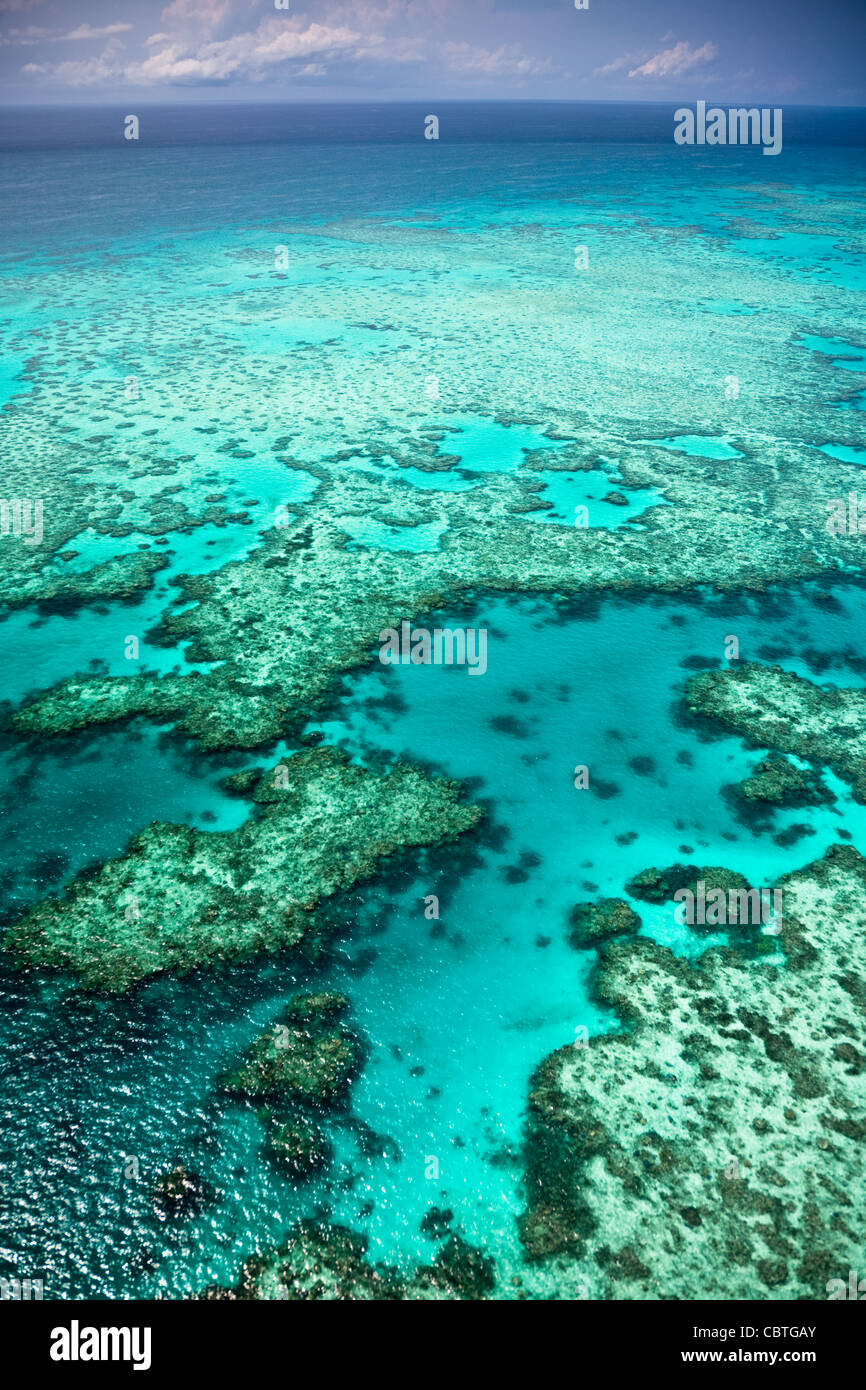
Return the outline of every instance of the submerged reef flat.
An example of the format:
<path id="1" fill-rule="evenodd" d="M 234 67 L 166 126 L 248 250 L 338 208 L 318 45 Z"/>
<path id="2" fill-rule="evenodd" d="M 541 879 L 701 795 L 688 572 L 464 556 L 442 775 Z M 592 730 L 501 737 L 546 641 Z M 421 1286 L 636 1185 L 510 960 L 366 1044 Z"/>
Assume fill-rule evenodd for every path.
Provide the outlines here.
<path id="1" fill-rule="evenodd" d="M 297 995 L 285 1011 L 284 1021 L 264 1033 L 255 1041 L 242 1061 L 220 1079 L 221 1089 L 235 1098 L 253 1100 L 296 1101 L 326 1105 L 345 1098 L 352 1080 L 362 1065 L 362 1051 L 359 1041 L 342 1020 L 349 1001 L 341 994 Z"/>
<path id="2" fill-rule="evenodd" d="M 420 1267 L 409 1277 L 394 1267 L 381 1262 L 372 1263 L 367 1259 L 368 1239 L 344 1226 L 329 1226 L 308 1220 L 300 1222 L 284 1245 L 246 1262 L 237 1286 L 230 1288 L 211 1286 L 200 1296 L 206 1299 L 249 1300 L 375 1301 L 480 1299 L 490 1294 L 495 1283 L 492 1261 L 458 1234 L 449 1237 L 430 1265 Z"/>
<path id="3" fill-rule="evenodd" d="M 422 523 L 438 512 L 448 521 L 436 551 L 419 553 L 352 544 L 339 519 L 358 514 L 402 526 L 412 513 L 414 488 L 376 482 L 357 472 L 321 484 L 314 502 L 265 534 L 262 546 L 212 574 L 183 578 L 182 595 L 191 605 L 164 618 L 157 637 L 165 645 L 188 643 L 188 660 L 215 664 L 211 670 L 163 677 L 75 677 L 57 685 L 14 715 L 16 730 L 43 736 L 139 715 L 173 719 L 205 749 L 253 748 L 298 728 L 322 702 L 336 674 L 369 661 L 380 632 L 481 591 L 577 593 L 606 591 L 684 590 L 706 583 L 720 589 L 765 588 L 774 582 L 811 576 L 840 568 L 847 539 L 830 540 L 815 523 L 806 544 L 796 483 L 799 463 L 786 452 L 784 477 L 772 483 L 780 461 L 768 446 L 760 466 L 725 462 L 725 476 L 714 475 L 705 461 L 686 458 L 675 485 L 661 473 L 650 474 L 675 501 L 645 513 L 640 531 L 532 524 L 523 513 L 536 494 L 511 478 L 491 476 L 483 486 L 460 494 L 425 494 L 418 506 Z M 759 512 L 757 497 L 775 487 L 772 521 Z M 829 464 L 821 487 L 841 487 Z"/>
<path id="4" fill-rule="evenodd" d="M 381 778 L 357 767 L 336 749 L 320 748 L 288 758 L 278 794 L 236 832 L 207 832 L 175 825 L 154 824 L 133 840 L 126 854 L 105 864 L 96 876 L 76 879 L 60 899 L 44 900 L 10 930 L 5 943 L 21 963 L 57 967 L 74 972 L 88 988 L 120 991 L 165 970 L 186 971 L 202 965 L 243 960 L 258 953 L 299 946 L 314 934 L 316 905 L 335 892 L 372 876 L 383 857 L 401 848 L 433 844 L 454 837 L 478 823 L 481 809 L 460 803 L 457 783 L 431 778 L 403 763 Z"/>
<path id="5" fill-rule="evenodd" d="M 777 807 L 798 807 L 831 804 L 834 798 L 819 772 L 812 768 L 803 769 L 781 754 L 771 753 L 757 764 L 753 772 L 733 789 L 747 807 L 758 813 Z"/>
<path id="6" fill-rule="evenodd" d="M 686 693 L 691 710 L 739 733 L 755 745 L 824 763 L 851 785 L 856 800 L 866 804 L 866 693 L 856 688 L 822 688 L 807 679 L 774 666 L 745 661 L 739 668 L 723 671 L 702 672 L 689 680 Z"/>
<path id="7" fill-rule="evenodd" d="M 647 939 L 616 940 L 603 948 L 596 984 L 597 998 L 619 1014 L 624 1031 L 593 1038 L 586 1046 L 566 1046 L 546 1059 L 533 1078 L 525 1148 L 527 1206 L 520 1231 L 527 1252 L 551 1288 L 582 1290 L 580 1297 L 629 1299 L 825 1299 L 826 1283 L 856 1266 L 861 1248 L 861 1170 L 866 1128 L 866 1061 L 861 1050 L 866 1000 L 866 862 L 853 847 L 834 846 L 819 860 L 784 879 L 786 913 L 780 939 L 786 964 L 748 963 L 731 948 L 710 949 L 694 965 Z"/>
<path id="8" fill-rule="evenodd" d="M 363 1066 L 366 1047 L 358 1034 L 344 1021 L 350 1002 L 343 994 L 327 993 L 295 995 L 280 1020 L 254 1040 L 241 1059 L 217 1080 L 220 1091 L 233 1099 L 250 1103 L 265 1102 L 258 1115 L 266 1130 L 266 1155 L 296 1183 L 329 1166 L 334 1151 L 318 1120 L 331 1107 L 346 1105 L 352 1084 Z"/>
<path id="9" fill-rule="evenodd" d="M 41 562 L 29 571 L 23 566 L 18 566 L 13 574 L 8 572 L 2 599 L 10 608 L 32 604 L 42 607 L 66 610 L 88 603 L 127 599 L 151 586 L 155 575 L 167 566 L 169 560 L 158 554 L 131 554 L 114 557 L 81 573 L 69 572 L 47 572 Z"/>
<path id="10" fill-rule="evenodd" d="M 66 440 L 61 443 L 30 404 L 0 414 L 0 434 L 4 447 L 0 463 L 0 494 L 23 503 L 23 528 L 19 531 L 16 519 L 4 530 L 0 558 L 0 611 L 32 605 L 66 611 L 97 601 L 124 600 L 153 587 L 155 576 L 170 563 L 151 543 L 167 544 L 169 535 L 246 520 L 246 515 L 199 501 L 196 511 L 175 494 L 183 489 L 165 478 L 166 464 L 143 453 L 136 467 L 131 459 L 116 459 L 117 475 L 112 479 L 103 476 L 109 469 L 96 446 Z M 159 490 L 138 498 L 135 490 L 152 478 L 159 481 Z M 94 538 L 102 547 L 98 561 L 91 554 Z M 124 542 L 131 536 L 137 545 L 135 552 Z"/>

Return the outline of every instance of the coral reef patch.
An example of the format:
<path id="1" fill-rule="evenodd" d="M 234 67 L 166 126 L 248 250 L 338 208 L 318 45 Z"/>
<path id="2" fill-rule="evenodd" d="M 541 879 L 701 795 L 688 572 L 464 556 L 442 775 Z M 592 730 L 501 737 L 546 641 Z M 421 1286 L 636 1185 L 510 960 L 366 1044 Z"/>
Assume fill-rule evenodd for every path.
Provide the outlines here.
<path id="1" fill-rule="evenodd" d="M 731 948 L 713 948 L 692 964 L 646 939 L 616 940 L 603 947 L 596 994 L 622 1019 L 623 1031 L 593 1038 L 587 1047 L 565 1047 L 545 1059 L 533 1078 L 526 1132 L 526 1207 L 520 1230 L 528 1258 L 547 1264 L 551 1286 L 581 1285 L 589 1297 L 628 1299 L 821 1299 L 827 1282 L 855 1266 L 863 1245 L 860 1226 L 861 1158 L 866 1132 L 866 1068 L 859 1043 L 866 1013 L 866 860 L 850 846 L 836 846 L 821 859 L 785 878 L 786 914 L 780 937 L 787 964 L 748 964 Z"/>
<path id="2" fill-rule="evenodd" d="M 475 825 L 483 814 L 478 807 L 461 803 L 458 785 L 445 779 L 431 779 L 412 766 L 402 764 L 381 777 L 354 766 L 337 749 L 320 747 L 286 759 L 278 791 L 270 787 L 262 811 L 235 832 L 205 832 L 177 825 L 153 824 L 133 840 L 126 854 L 105 864 L 96 875 L 75 880 L 59 899 L 45 899 L 11 928 L 4 943 L 21 963 L 72 970 L 87 988 L 122 991 L 164 970 L 183 972 L 205 965 L 243 960 L 262 952 L 314 944 L 317 905 L 336 892 L 372 876 L 383 858 L 399 849 L 450 840 Z"/>

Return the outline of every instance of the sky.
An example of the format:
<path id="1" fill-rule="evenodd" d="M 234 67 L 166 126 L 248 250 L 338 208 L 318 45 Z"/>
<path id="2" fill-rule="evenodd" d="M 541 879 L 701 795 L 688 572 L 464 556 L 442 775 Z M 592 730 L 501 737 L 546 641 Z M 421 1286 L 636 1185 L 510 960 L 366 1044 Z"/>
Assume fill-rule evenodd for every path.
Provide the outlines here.
<path id="1" fill-rule="evenodd" d="M 567 0 L 168 0 L 0 0 L 0 104 L 138 102 L 336 100 L 613 100 L 866 106 L 866 0 L 579 0 L 586 8 Z"/>

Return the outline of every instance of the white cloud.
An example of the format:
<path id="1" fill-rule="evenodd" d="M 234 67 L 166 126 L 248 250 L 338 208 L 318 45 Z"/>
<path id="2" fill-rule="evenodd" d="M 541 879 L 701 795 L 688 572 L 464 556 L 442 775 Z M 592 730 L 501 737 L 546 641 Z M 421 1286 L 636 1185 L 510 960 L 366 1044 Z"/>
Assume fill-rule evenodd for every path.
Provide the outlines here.
<path id="1" fill-rule="evenodd" d="M 627 55 L 618 58 L 607 64 L 594 70 L 593 76 L 597 77 L 604 76 L 620 71 L 634 61 L 634 57 Z"/>
<path id="2" fill-rule="evenodd" d="M 73 87 L 96 87 L 115 79 L 119 69 L 119 56 L 123 49 L 123 43 L 115 38 L 111 38 L 100 55 L 83 60 L 68 60 L 52 66 L 38 65 L 42 73 L 47 72 L 62 85 Z M 37 65 L 26 65 L 21 72 L 27 72 Z"/>
<path id="3" fill-rule="evenodd" d="M 23 29 L 14 28 L 7 31 L 5 35 L 0 35 L 0 45 L 11 46 L 29 46 L 45 42 L 60 42 L 102 39 L 131 30 L 133 26 L 128 23 L 117 23 L 96 28 L 86 24 L 80 25 L 75 29 L 67 32 L 31 25 Z"/>
<path id="4" fill-rule="evenodd" d="M 197 23 L 207 28 L 217 28 L 231 11 L 231 0 L 173 0 L 170 4 L 163 9 L 161 18 L 169 23 L 178 22 L 182 24 Z"/>
<path id="5" fill-rule="evenodd" d="M 24 46 L 37 44 L 51 36 L 52 31 L 35 25 L 30 25 L 23 29 L 19 28 L 10 29 L 0 36 L 0 44 L 7 46 Z"/>
<path id="6" fill-rule="evenodd" d="M 65 41 L 88 39 L 92 40 L 107 37 L 131 30 L 133 26 L 128 23 L 116 23 L 101 27 L 93 27 L 88 24 L 82 24 L 75 29 L 58 37 Z"/>
<path id="7" fill-rule="evenodd" d="M 698 66 L 715 58 L 718 52 L 717 46 L 710 40 L 695 50 L 687 41 L 680 41 L 671 48 L 663 50 L 628 72 L 629 79 L 637 76 L 656 77 L 677 76 L 687 72 Z"/>
<path id="8" fill-rule="evenodd" d="M 553 65 L 549 59 L 542 60 L 521 55 L 516 49 L 502 46 L 494 51 L 476 47 L 468 43 L 447 42 L 441 46 L 450 71 L 481 78 L 496 77 L 514 77 L 521 78 L 538 75 L 552 70 Z"/>
<path id="9" fill-rule="evenodd" d="M 514 44 L 490 49 L 467 42 L 440 42 L 431 36 L 399 34 L 349 23 L 317 22 L 276 13 L 262 19 L 256 28 L 214 38 L 212 23 L 214 16 L 227 14 L 230 0 L 208 5 L 201 0 L 174 0 L 161 13 L 171 26 L 146 38 L 136 59 L 121 56 L 123 46 L 115 36 L 131 26 L 116 24 L 97 30 L 84 25 L 62 38 L 111 37 L 102 53 L 85 61 L 29 65 L 21 71 L 38 78 L 50 77 L 66 87 L 90 87 L 102 82 L 149 88 L 175 84 L 221 84 L 233 81 L 261 83 L 284 67 L 289 76 L 321 77 L 336 64 L 354 64 L 356 77 L 367 72 L 373 81 L 381 67 L 426 63 L 429 69 L 475 82 L 499 78 L 522 80 L 557 70 L 549 59 L 537 59 Z M 207 10 L 206 28 L 195 33 L 174 27 L 175 23 L 204 19 Z M 403 8 L 401 0 L 386 0 L 386 9 Z M 239 0 L 248 7 L 252 0 Z"/>
<path id="10" fill-rule="evenodd" d="M 181 40 L 172 40 L 141 62 L 129 65 L 123 72 L 124 80 L 134 84 L 151 85 L 169 82 L 205 82 L 224 81 L 234 78 L 258 80 L 266 70 L 289 60 L 351 55 L 361 42 L 361 35 L 347 28 L 332 28 L 314 23 L 305 30 L 288 28 L 277 19 L 264 21 L 257 30 L 198 45 L 192 52 Z"/>

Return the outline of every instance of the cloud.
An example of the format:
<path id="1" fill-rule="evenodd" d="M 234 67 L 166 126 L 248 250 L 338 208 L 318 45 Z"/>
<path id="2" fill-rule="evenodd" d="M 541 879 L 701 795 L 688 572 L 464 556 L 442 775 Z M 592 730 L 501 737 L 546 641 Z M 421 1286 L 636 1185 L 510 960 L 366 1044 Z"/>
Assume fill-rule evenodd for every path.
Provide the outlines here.
<path id="1" fill-rule="evenodd" d="M 594 70 L 593 76 L 597 77 L 606 76 L 619 71 L 626 67 L 636 59 L 631 55 L 626 55 L 616 59 L 609 63 Z"/>
<path id="2" fill-rule="evenodd" d="M 42 76 L 48 73 L 63 86 L 78 87 L 84 88 L 98 86 L 116 79 L 119 68 L 118 58 L 123 48 L 121 41 L 111 37 L 101 55 L 85 60 L 71 60 L 48 67 L 44 65 L 26 64 L 21 70 L 22 74 Z"/>
<path id="3" fill-rule="evenodd" d="M 718 50 L 715 43 L 708 41 L 699 48 L 693 49 L 687 41 L 680 41 L 671 48 L 663 50 L 628 72 L 628 78 L 640 76 L 651 77 L 660 77 L 677 76 L 689 71 L 703 63 L 711 61 L 717 56 Z"/>
<path id="4" fill-rule="evenodd" d="M 507 48 L 503 46 L 493 51 L 473 46 L 469 43 L 447 42 L 442 45 L 442 51 L 449 69 L 453 72 L 481 78 L 502 77 L 524 78 L 552 71 L 553 65 L 549 59 L 539 59 L 525 56 L 513 47 Z"/>
<path id="5" fill-rule="evenodd" d="M 123 72 L 123 80 L 138 85 L 150 85 L 175 82 L 222 82 L 235 78 L 257 81 L 278 64 L 297 59 L 319 59 L 351 54 L 361 43 L 361 35 L 349 28 L 332 28 L 314 22 L 305 30 L 289 28 L 278 19 L 264 21 L 257 30 L 238 34 L 226 39 L 201 43 L 192 51 L 181 41 L 173 39 L 141 62 L 128 65 Z"/>
<path id="6" fill-rule="evenodd" d="M 133 26 L 128 23 L 116 23 L 101 27 L 93 27 L 88 24 L 83 24 L 71 31 L 58 37 L 64 41 L 69 41 L 87 39 L 98 39 L 130 31 Z"/>
<path id="7" fill-rule="evenodd" d="M 66 87 L 93 87 L 101 82 L 148 88 L 170 85 L 214 85 L 232 82 L 262 83 L 280 74 L 314 80 L 352 64 L 352 79 L 376 81 L 383 68 L 426 64 L 429 70 L 475 83 L 500 78 L 521 81 L 557 70 L 549 59 L 537 59 L 515 44 L 490 48 L 417 34 L 336 21 L 333 8 L 324 22 L 311 22 L 306 18 L 273 14 L 260 20 L 257 27 L 216 37 L 213 28 L 214 17 L 227 14 L 230 0 L 212 4 L 197 0 L 175 0 L 161 11 L 167 27 L 146 37 L 137 57 L 122 56 L 122 46 L 115 36 L 131 26 L 116 24 L 96 30 L 84 24 L 61 38 L 110 38 L 102 54 L 82 62 L 68 62 L 28 64 L 21 70 L 25 75 L 42 80 L 49 78 Z M 389 15 L 412 8 L 404 0 L 362 1 L 357 9 Z M 205 24 L 196 32 L 174 26 L 200 20 Z M 252 0 L 234 0 L 248 8 Z"/>
<path id="8" fill-rule="evenodd" d="M 349 22 L 360 28 L 374 27 L 380 30 L 395 22 L 417 22 L 423 25 L 461 12 L 465 7 L 465 0 L 332 0 L 327 10 L 329 22 Z"/>
<path id="9" fill-rule="evenodd" d="M 21 46 L 34 45 L 43 41 L 51 35 L 51 31 L 35 25 L 30 25 L 23 29 L 19 28 L 10 29 L 0 36 L 0 44 L 7 46 Z"/>
<path id="10" fill-rule="evenodd" d="M 131 30 L 133 26 L 128 23 L 117 23 L 96 28 L 86 24 L 80 25 L 75 29 L 65 33 L 61 31 L 30 25 L 23 29 L 15 28 L 8 30 L 5 35 L 0 35 L 0 45 L 9 46 L 32 46 L 39 43 L 102 39 Z"/>
<path id="11" fill-rule="evenodd" d="M 231 0 L 173 0 L 170 4 L 163 9 L 161 18 L 170 24 L 176 22 L 183 24 L 199 24 L 207 28 L 217 28 L 231 12 Z"/>

